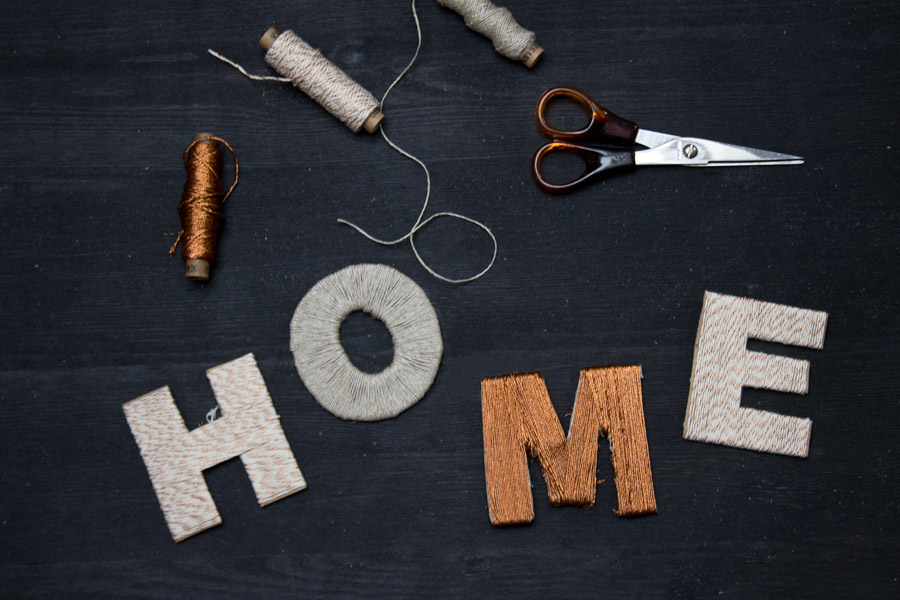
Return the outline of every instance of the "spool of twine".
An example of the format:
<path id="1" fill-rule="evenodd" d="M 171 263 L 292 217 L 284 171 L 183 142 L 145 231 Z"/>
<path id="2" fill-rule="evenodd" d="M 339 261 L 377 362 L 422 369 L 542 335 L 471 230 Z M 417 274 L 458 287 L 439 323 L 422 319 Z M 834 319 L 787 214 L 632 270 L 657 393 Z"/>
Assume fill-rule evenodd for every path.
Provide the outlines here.
<path id="1" fill-rule="evenodd" d="M 522 27 L 517 23 L 508 9 L 498 7 L 488 0 L 437 0 L 440 5 L 451 9 L 460 14 L 469 28 L 491 39 L 497 52 L 513 60 L 522 61 L 529 69 L 534 66 L 543 53 L 543 49 L 535 43 L 536 35 L 532 32 Z"/>
<path id="2" fill-rule="evenodd" d="M 194 140 L 185 150 L 183 155 L 187 176 L 178 208 L 182 229 L 170 251 L 171 256 L 180 242 L 182 247 L 181 256 L 186 266 L 185 276 L 190 279 L 209 280 L 210 267 L 215 261 L 216 242 L 219 230 L 224 222 L 223 204 L 231 194 L 238 182 L 238 160 L 233 150 L 227 142 L 209 133 L 199 133 L 194 136 Z M 234 160 L 235 170 L 234 182 L 226 193 L 221 181 L 222 155 L 216 142 L 223 144 L 231 153 Z"/>
<path id="3" fill-rule="evenodd" d="M 390 247 L 408 241 L 417 260 L 434 277 L 449 283 L 464 283 L 476 280 L 489 271 L 496 260 L 498 249 L 497 239 L 489 228 L 479 221 L 454 212 L 442 211 L 426 217 L 431 191 L 430 173 L 424 162 L 391 141 L 381 123 L 384 116 L 381 110 L 389 93 L 414 65 L 422 46 L 422 32 L 416 8 L 416 0 L 411 0 L 411 8 L 417 31 L 417 44 L 415 53 L 409 63 L 387 88 L 379 102 L 366 90 L 290 30 L 280 33 L 274 28 L 268 29 L 259 41 L 259 45 L 266 50 L 266 62 L 282 76 L 256 75 L 250 74 L 241 65 L 210 49 L 209 54 L 230 65 L 251 80 L 291 83 L 316 101 L 355 132 L 362 128 L 371 133 L 378 130 L 389 145 L 403 156 L 419 165 L 425 174 L 426 188 L 423 204 L 416 220 L 405 234 L 395 239 L 386 239 L 372 235 L 357 225 L 344 219 L 338 219 L 338 222 L 349 226 L 373 242 Z M 450 278 L 440 274 L 430 267 L 420 254 L 415 244 L 415 235 L 436 218 L 457 218 L 477 226 L 488 235 L 493 245 L 493 251 L 489 263 L 475 275 L 462 278 Z"/>
<path id="4" fill-rule="evenodd" d="M 276 71 L 355 132 L 363 129 L 373 134 L 378 128 L 384 116 L 375 97 L 315 49 L 290 30 L 280 33 L 274 28 L 269 28 L 258 43 L 266 51 L 265 60 Z"/>

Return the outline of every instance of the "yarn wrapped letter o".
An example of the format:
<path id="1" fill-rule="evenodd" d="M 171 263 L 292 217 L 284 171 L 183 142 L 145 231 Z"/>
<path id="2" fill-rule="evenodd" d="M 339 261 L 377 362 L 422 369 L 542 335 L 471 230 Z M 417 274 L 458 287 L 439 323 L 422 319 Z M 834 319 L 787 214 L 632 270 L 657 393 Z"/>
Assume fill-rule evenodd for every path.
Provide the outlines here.
<path id="1" fill-rule="evenodd" d="M 443 351 L 442 337 L 436 313 L 426 294 L 413 280 L 391 267 L 375 264 L 360 264 L 349 266 L 326 277 L 313 286 L 297 306 L 290 325 L 290 345 L 301 380 L 320 405 L 337 417 L 357 421 L 376 421 L 395 417 L 421 399 L 429 389 L 438 371 Z M 347 316 L 358 309 L 384 322 L 393 339 L 394 355 L 392 363 L 380 373 L 366 373 L 353 366 L 340 341 L 340 325 Z"/>

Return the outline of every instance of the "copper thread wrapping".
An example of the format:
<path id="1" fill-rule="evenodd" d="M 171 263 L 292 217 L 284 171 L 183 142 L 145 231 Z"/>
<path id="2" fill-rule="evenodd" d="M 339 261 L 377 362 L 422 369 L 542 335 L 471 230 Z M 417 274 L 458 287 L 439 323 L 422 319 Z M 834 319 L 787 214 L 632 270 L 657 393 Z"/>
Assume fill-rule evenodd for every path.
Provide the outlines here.
<path id="1" fill-rule="evenodd" d="M 609 439 L 618 503 L 618 516 L 626 517 L 653 514 L 657 512 L 642 404 L 641 371 L 639 366 L 626 366 L 588 369 L 581 372 L 580 389 L 585 389 L 587 395 L 598 400 L 600 404 L 600 429 L 602 434 Z"/>
<path id="2" fill-rule="evenodd" d="M 482 380 L 482 404 L 486 483 L 490 518 L 494 526 L 530 523 L 534 517 L 530 478 L 526 453 L 538 459 L 541 465 L 551 505 L 592 506 L 596 498 L 597 445 L 600 430 L 609 436 L 621 517 L 655 513 L 656 509 L 643 416 L 640 383 L 640 366 L 595 368 L 582 371 L 568 435 L 564 433 L 551 402 L 544 381 L 539 374 L 515 374 Z"/>
<path id="3" fill-rule="evenodd" d="M 218 232 L 224 221 L 223 205 L 238 183 L 238 162 L 234 151 L 229 144 L 220 138 L 213 136 L 204 136 L 192 142 L 185 150 L 183 154 L 187 176 L 178 210 L 180 215 L 182 228 L 169 254 L 173 254 L 180 241 L 182 248 L 181 256 L 183 260 L 200 259 L 213 265 L 215 258 L 215 249 Z M 234 181 L 226 193 L 220 175 L 222 164 L 222 155 L 216 142 L 220 142 L 230 151 L 234 159 L 235 171 Z"/>

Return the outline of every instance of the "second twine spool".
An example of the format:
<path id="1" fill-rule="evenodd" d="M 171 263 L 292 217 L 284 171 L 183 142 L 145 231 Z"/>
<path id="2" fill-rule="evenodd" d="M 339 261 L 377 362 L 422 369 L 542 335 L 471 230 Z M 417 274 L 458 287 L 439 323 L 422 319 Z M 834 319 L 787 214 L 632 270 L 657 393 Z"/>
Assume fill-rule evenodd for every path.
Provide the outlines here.
<path id="1" fill-rule="evenodd" d="M 468 27 L 490 39 L 498 53 L 508 58 L 522 62 L 527 68 L 532 68 L 543 54 L 543 48 L 536 43 L 536 34 L 518 24 L 508 9 L 496 6 L 489 0 L 437 0 L 440 5 L 453 10 L 462 16 Z"/>

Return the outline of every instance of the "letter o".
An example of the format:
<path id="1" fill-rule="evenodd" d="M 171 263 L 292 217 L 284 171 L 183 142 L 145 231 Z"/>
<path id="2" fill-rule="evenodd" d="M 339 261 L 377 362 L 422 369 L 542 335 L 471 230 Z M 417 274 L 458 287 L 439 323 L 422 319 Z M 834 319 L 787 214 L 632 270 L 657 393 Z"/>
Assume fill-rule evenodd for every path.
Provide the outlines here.
<path id="1" fill-rule="evenodd" d="M 297 306 L 290 325 L 290 345 L 301 380 L 322 407 L 340 418 L 357 421 L 376 421 L 395 417 L 421 399 L 429 389 L 438 371 L 443 351 L 441 332 L 434 308 L 422 289 L 410 278 L 387 265 L 359 264 L 349 266 L 326 277 L 312 287 Z M 347 316 L 358 309 L 382 321 L 392 335 L 394 355 L 392 363 L 378 374 L 365 373 L 352 364 L 340 341 L 340 325 Z"/>

